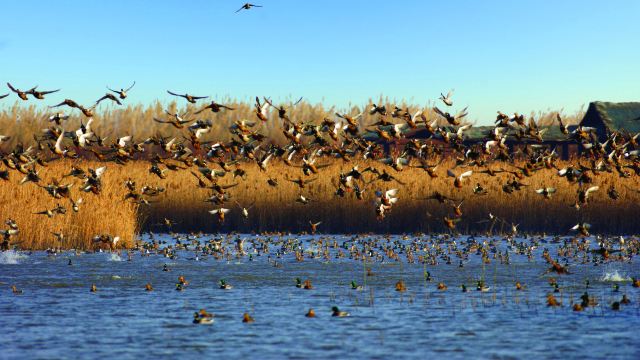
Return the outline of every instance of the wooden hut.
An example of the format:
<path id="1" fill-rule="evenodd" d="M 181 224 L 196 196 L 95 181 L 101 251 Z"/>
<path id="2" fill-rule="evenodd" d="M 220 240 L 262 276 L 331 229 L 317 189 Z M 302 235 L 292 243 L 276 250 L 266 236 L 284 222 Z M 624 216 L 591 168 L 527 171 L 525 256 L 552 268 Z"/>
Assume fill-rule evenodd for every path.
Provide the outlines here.
<path id="1" fill-rule="evenodd" d="M 596 101 L 589 104 L 587 111 L 580 125 L 595 128 L 598 138 L 602 139 L 607 137 L 611 132 L 625 130 L 631 133 L 636 133 L 640 132 L 640 102 L 620 102 L 620 103 Z"/>

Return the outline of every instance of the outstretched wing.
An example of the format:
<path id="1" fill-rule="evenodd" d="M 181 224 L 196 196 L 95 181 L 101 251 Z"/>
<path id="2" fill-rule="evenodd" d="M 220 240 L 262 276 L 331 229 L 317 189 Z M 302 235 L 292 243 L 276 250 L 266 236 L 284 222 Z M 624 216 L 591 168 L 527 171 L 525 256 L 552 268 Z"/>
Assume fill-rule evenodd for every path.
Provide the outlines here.
<path id="1" fill-rule="evenodd" d="M 136 82 L 135 80 L 132 85 L 125 90 L 125 92 L 128 92 L 129 91 L 135 86 Z"/>

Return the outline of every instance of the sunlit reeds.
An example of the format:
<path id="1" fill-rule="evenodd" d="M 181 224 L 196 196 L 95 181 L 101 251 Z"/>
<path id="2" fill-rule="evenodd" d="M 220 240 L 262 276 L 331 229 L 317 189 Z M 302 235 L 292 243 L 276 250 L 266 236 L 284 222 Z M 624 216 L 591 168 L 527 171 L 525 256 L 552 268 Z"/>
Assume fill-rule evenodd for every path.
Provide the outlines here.
<path id="1" fill-rule="evenodd" d="M 18 240 L 23 248 L 65 247 L 92 248 L 91 237 L 103 233 L 121 237 L 129 247 L 141 230 L 166 231 L 243 232 L 306 231 L 310 229 L 309 222 L 322 222 L 317 231 L 328 233 L 376 232 L 381 233 L 444 232 L 443 216 L 452 216 L 452 205 L 422 199 L 436 191 L 462 202 L 462 218 L 456 229 L 462 233 L 483 232 L 490 228 L 486 220 L 491 213 L 522 230 L 564 234 L 578 221 L 592 222 L 598 232 L 635 232 L 640 226 L 629 220 L 637 210 L 636 201 L 638 195 L 620 183 L 638 189 L 636 178 L 621 179 L 615 174 L 604 173 L 594 179 L 601 187 L 590 204 L 578 211 L 570 206 L 575 201 L 577 185 L 555 175 L 556 170 L 543 169 L 523 180 L 529 187 L 509 195 L 501 187 L 511 175 L 504 173 L 494 177 L 476 173 L 458 190 L 452 187 L 445 170 L 455 165 L 448 159 L 439 168 L 439 178 L 432 179 L 421 170 L 410 168 L 398 173 L 388 168 L 404 185 L 395 182 L 371 181 L 373 174 L 365 173 L 364 200 L 357 200 L 350 191 L 343 197 L 335 196 L 337 176 L 355 166 L 384 168 L 380 162 L 353 159 L 349 162 L 321 157 L 317 163 L 328 164 L 304 190 L 286 179 L 303 175 L 299 167 L 286 165 L 279 160 L 272 161 L 267 172 L 260 172 L 255 162 L 240 161 L 236 166 L 246 170 L 246 178 L 234 178 L 231 173 L 219 179 L 220 184 L 238 184 L 228 190 L 230 198 L 223 206 L 232 210 L 221 225 L 208 211 L 219 206 L 205 201 L 214 191 L 200 188 L 190 170 L 168 171 L 166 180 L 149 173 L 149 162 L 138 160 L 124 165 L 97 162 L 89 152 L 80 153 L 86 157 L 75 160 L 56 160 L 40 170 L 43 185 L 56 178 L 63 183 L 73 183 L 72 198 L 84 200 L 78 213 L 72 211 L 69 199 L 54 199 L 43 189 L 32 183 L 17 185 L 23 175 L 12 170 L 10 180 L 0 182 L 0 218 L 15 218 L 20 228 Z M 181 142 L 188 132 L 152 120 L 166 117 L 164 110 L 183 113 L 190 119 L 210 119 L 214 125 L 203 141 L 227 141 L 231 139 L 228 127 L 234 121 L 243 119 L 256 120 L 253 104 L 226 99 L 220 101 L 236 109 L 217 113 L 206 111 L 197 116 L 192 114 L 205 105 L 178 107 L 176 103 L 116 107 L 101 105 L 95 115 L 91 130 L 111 143 L 119 136 L 132 135 L 136 143 L 155 135 L 175 137 Z M 17 103 L 0 111 L 0 134 L 12 137 L 0 146 L 0 151 L 8 153 L 16 144 L 33 145 L 44 129 L 53 125 L 47 120 L 52 110 L 31 105 L 24 107 Z M 363 106 L 339 109 L 303 101 L 287 111 L 292 120 L 317 124 L 337 112 L 353 114 L 363 112 Z M 80 191 L 82 180 L 72 177 L 61 178 L 69 171 L 72 164 L 83 169 L 107 166 L 101 195 Z M 148 198 L 149 204 L 138 204 L 123 200 L 127 190 L 123 183 L 130 177 L 139 188 L 146 184 L 167 189 L 160 196 Z M 384 220 L 377 219 L 372 203 L 375 191 L 398 187 L 400 200 Z M 259 132 L 266 136 L 265 143 L 286 143 L 277 114 L 272 110 L 268 121 L 259 125 Z M 66 131 L 75 131 L 86 119 L 72 111 L 71 118 L 61 124 Z M 558 193 L 550 200 L 544 200 L 533 190 L 544 185 L 558 187 Z M 33 213 L 52 208 L 58 204 L 67 207 L 67 213 L 50 218 Z M 429 121 L 436 119 L 431 104 L 419 106 L 401 103 L 400 107 L 413 111 L 422 108 Z M 551 123 L 555 117 L 554 111 L 531 114 L 542 123 Z M 621 196 L 616 202 L 606 197 L 606 187 L 615 183 Z M 365 112 L 359 121 L 363 130 L 378 119 Z M 474 195 L 471 189 L 478 182 L 490 192 L 485 196 Z M 582 113 L 563 115 L 566 123 L 577 123 Z M 254 204 L 247 218 L 242 217 L 237 203 L 244 207 Z M 294 200 L 301 194 L 312 200 L 304 206 Z M 374 102 L 393 109 L 391 102 L 383 97 Z M 511 229 L 509 224 L 498 222 L 491 230 Z M 279 186 L 273 187 L 267 184 L 268 177 L 277 178 Z M 52 232 L 64 234 L 64 242 L 57 241 Z M 164 224 L 165 218 L 176 222 L 171 229 Z M 152 154 L 155 150 L 152 146 L 147 153 Z"/>
<path id="2" fill-rule="evenodd" d="M 224 111 L 213 113 L 207 110 L 197 115 L 193 114 L 207 103 L 183 106 L 175 102 L 164 104 L 158 102 L 148 105 L 130 105 L 124 106 L 102 105 L 96 110 L 92 130 L 101 137 L 108 137 L 109 142 L 120 136 L 133 135 L 135 141 L 141 141 L 153 135 L 174 136 L 179 132 L 169 125 L 157 123 L 152 118 L 167 118 L 165 110 L 182 114 L 188 119 L 208 119 L 212 121 L 212 129 L 204 140 L 227 141 L 230 137 L 227 127 L 237 120 L 259 121 L 256 117 L 253 104 L 229 99 L 219 99 L 218 101 L 233 107 L 235 111 Z M 13 137 L 4 145 L 7 149 L 19 143 L 26 144 L 33 143 L 34 137 L 42 135 L 42 130 L 54 125 L 47 120 L 55 111 L 44 106 L 24 105 L 16 101 L 12 106 L 6 107 L 0 110 L 0 135 L 8 135 Z M 395 107 L 388 98 L 381 97 L 377 100 L 358 106 L 351 106 L 346 109 L 303 101 L 287 110 L 290 118 L 296 121 L 319 124 L 325 117 L 333 117 L 336 112 L 355 115 L 363 111 L 363 115 L 358 121 L 363 128 L 379 120 L 366 111 L 372 103 L 384 104 L 390 112 Z M 283 144 L 287 141 L 281 131 L 282 122 L 277 120 L 277 112 L 270 108 L 270 122 L 260 124 L 259 131 L 271 142 Z M 72 116 L 60 125 L 65 131 L 77 130 L 84 120 L 82 113 L 66 108 L 55 109 Z M 433 111 L 433 103 L 415 104 L 400 102 L 398 106 L 411 112 L 422 110 L 430 122 L 438 118 Z M 557 111 L 550 110 L 531 114 L 542 126 L 552 125 Z M 583 114 L 582 109 L 573 114 L 563 114 L 564 123 L 570 124 L 579 122 Z M 445 125 L 446 121 L 440 118 L 438 125 Z M 489 123 L 494 119 L 483 119 L 483 123 Z M 182 135 L 188 136 L 183 130 Z M 282 105 L 292 105 L 286 102 Z"/>
<path id="3" fill-rule="evenodd" d="M 285 177 L 296 175 L 302 170 L 275 161 L 267 173 L 260 172 L 255 163 L 239 163 L 247 173 L 246 179 L 235 178 L 230 173 L 219 179 L 219 185 L 239 184 L 227 190 L 230 198 L 223 207 L 231 209 L 222 225 L 208 211 L 219 206 L 204 201 L 213 194 L 213 190 L 197 188 L 197 179 L 187 170 L 169 172 L 166 180 L 148 173 L 148 162 L 136 161 L 123 166 L 108 163 L 103 180 L 103 192 L 99 195 L 79 191 L 81 180 L 71 177 L 65 178 L 61 183 L 73 183 L 72 199 L 83 198 L 79 213 L 74 213 L 67 199 L 55 199 L 34 184 L 16 185 L 22 176 L 15 171 L 10 182 L 3 182 L 0 188 L 0 212 L 4 218 L 13 217 L 20 226 L 19 240 L 23 248 L 43 248 L 55 246 L 90 248 L 93 235 L 104 233 L 120 236 L 130 246 L 141 228 L 154 231 L 255 232 L 280 231 L 309 231 L 309 221 L 323 223 L 317 228 L 320 233 L 345 233 L 368 232 L 384 233 L 447 232 L 441 221 L 444 215 L 453 216 L 452 204 L 421 200 L 436 191 L 463 202 L 462 207 L 463 216 L 456 228 L 462 233 L 486 232 L 489 227 L 489 212 L 509 223 L 496 223 L 493 232 L 511 232 L 511 223 L 519 225 L 517 230 L 570 235 L 569 228 L 581 220 L 593 224 L 593 232 L 624 233 L 637 232 L 640 227 L 633 219 L 638 210 L 638 194 L 626 188 L 640 188 L 636 178 L 620 180 L 616 174 L 602 173 L 593 182 L 602 188 L 592 195 L 590 203 L 579 210 L 571 206 L 576 200 L 577 185 L 555 175 L 556 170 L 541 170 L 521 181 L 529 185 L 520 191 L 509 194 L 502 191 L 502 184 L 512 176 L 501 174 L 495 177 L 474 173 L 462 189 L 454 189 L 451 178 L 446 177 L 446 169 L 454 165 L 449 161 L 441 165 L 438 178 L 432 179 L 419 169 L 408 169 L 394 174 L 402 183 L 377 181 L 366 185 L 365 200 L 358 200 L 349 192 L 343 199 L 335 195 L 335 179 L 339 173 L 348 171 L 355 163 L 327 160 L 330 166 L 321 170 L 317 180 L 300 189 Z M 150 205 L 138 205 L 123 199 L 127 191 L 123 183 L 130 177 L 140 187 L 146 185 L 165 187 L 166 191 L 161 196 L 149 197 Z M 400 200 L 384 220 L 377 219 L 372 203 L 375 190 L 384 190 L 398 187 Z M 68 173 L 72 161 L 53 161 L 42 170 L 44 183 Z M 34 212 L 53 208 L 58 203 L 68 208 L 67 214 L 57 215 L 50 219 Z M 549 200 L 545 200 L 533 190 L 543 186 L 555 186 L 559 191 Z M 607 197 L 606 188 L 615 183 L 621 197 L 615 201 Z M 105 165 L 78 159 L 74 164 L 84 169 Z M 479 182 L 489 193 L 483 196 L 473 194 L 472 187 Z M 313 200 L 306 206 L 294 201 L 300 193 Z M 245 207 L 255 203 L 245 220 L 236 202 Z M 58 243 L 51 232 L 62 232 L 66 239 L 64 243 Z M 275 188 L 267 184 L 268 177 L 276 178 L 280 185 Z M 176 222 L 172 229 L 162 224 L 165 217 Z M 369 165 L 381 167 L 378 162 L 360 162 L 361 169 Z"/>
<path id="4" fill-rule="evenodd" d="M 137 205 L 122 201 L 122 193 L 126 173 L 109 166 L 101 195 L 80 191 L 81 180 L 71 177 L 63 178 L 62 184 L 73 183 L 71 190 L 73 201 L 83 198 L 77 213 L 72 210 L 71 201 L 65 198 L 55 199 L 43 189 L 30 182 L 18 186 L 23 174 L 12 172 L 10 182 L 3 181 L 0 185 L 0 212 L 3 222 L 8 218 L 14 219 L 18 225 L 20 232 L 14 242 L 18 242 L 20 248 L 31 249 L 40 249 L 56 247 L 69 248 L 92 248 L 91 238 L 99 234 L 109 234 L 120 237 L 125 245 L 132 245 L 139 228 Z M 40 169 L 43 186 L 52 179 L 61 179 L 63 175 L 69 173 L 71 161 L 55 161 L 45 168 Z M 59 214 L 50 218 L 45 215 L 34 214 L 41 211 L 54 208 L 58 203 L 66 208 L 66 214 Z M 101 165 L 94 162 L 83 161 L 79 166 L 96 168 Z M 56 239 L 54 232 L 63 234 L 65 239 L 61 242 Z"/>

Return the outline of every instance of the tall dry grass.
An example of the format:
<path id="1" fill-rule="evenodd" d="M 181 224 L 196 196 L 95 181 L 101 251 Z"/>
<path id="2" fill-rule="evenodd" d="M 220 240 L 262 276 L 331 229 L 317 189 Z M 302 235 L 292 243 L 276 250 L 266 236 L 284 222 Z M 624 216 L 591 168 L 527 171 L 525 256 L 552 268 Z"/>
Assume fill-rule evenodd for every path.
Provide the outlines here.
<path id="1" fill-rule="evenodd" d="M 502 174 L 495 177 L 477 173 L 467 180 L 463 189 L 452 187 L 453 179 L 446 176 L 446 169 L 453 167 L 453 163 L 447 160 L 439 167 L 438 178 L 432 179 L 420 169 L 407 169 L 401 172 L 392 172 L 403 184 L 379 181 L 367 185 L 364 200 L 358 200 L 351 193 L 343 198 L 335 196 L 335 187 L 330 179 L 336 179 L 339 173 L 349 171 L 354 164 L 335 161 L 329 167 L 322 169 L 317 181 L 308 184 L 306 189 L 299 189 L 297 185 L 285 180 L 285 175 L 302 171 L 277 162 L 267 173 L 259 172 L 255 163 L 242 167 L 247 171 L 248 181 L 221 178 L 220 184 L 240 183 L 229 191 L 232 200 L 225 207 L 232 209 L 222 226 L 207 211 L 215 207 L 202 201 L 212 193 L 208 190 L 195 188 L 196 181 L 191 174 L 185 172 L 173 173 L 164 183 L 168 189 L 159 202 L 144 210 L 148 219 L 144 227 L 160 223 L 165 216 L 178 222 L 176 229 L 191 231 L 309 231 L 309 222 L 323 221 L 318 230 L 327 233 L 385 232 L 398 233 L 445 231 L 442 216 L 453 216 L 452 205 L 422 200 L 436 191 L 463 202 L 463 217 L 457 228 L 464 233 L 487 231 L 488 223 L 479 221 L 487 219 L 490 213 L 519 226 L 519 230 L 567 234 L 572 226 L 581 221 L 592 223 L 594 233 L 628 233 L 640 231 L 640 225 L 633 220 L 640 208 L 638 202 L 640 195 L 626 187 L 640 189 L 638 178 L 620 179 L 617 174 L 604 173 L 595 178 L 594 185 L 600 185 L 600 190 L 592 195 L 589 204 L 578 211 L 572 206 L 576 200 L 578 185 L 556 176 L 557 170 L 541 170 L 521 181 L 529 185 L 519 192 L 508 194 L 502 191 L 502 185 L 513 176 Z M 387 190 L 392 188 L 399 189 L 399 201 L 383 221 L 377 219 L 372 203 L 375 190 Z M 533 190 L 544 186 L 559 189 L 550 200 L 545 200 Z M 243 219 L 235 200 L 245 207 L 255 203 L 248 219 Z M 612 183 L 621 195 L 617 201 L 609 199 L 606 192 Z M 490 194 L 482 196 L 473 194 L 472 187 L 479 182 Z M 295 202 L 299 193 L 314 200 L 306 206 Z M 268 177 L 277 178 L 280 184 L 276 189 L 266 184 Z M 371 165 L 382 169 L 379 163 L 366 161 L 359 164 L 361 169 Z M 144 175 L 144 170 L 140 169 L 134 173 Z M 499 223 L 494 230 L 501 229 Z"/>
<path id="2" fill-rule="evenodd" d="M 419 169 L 408 169 L 393 174 L 406 185 L 393 182 L 375 182 L 367 186 L 365 200 L 356 200 L 352 193 L 340 199 L 334 195 L 335 189 L 331 179 L 355 165 L 334 160 L 303 191 L 284 177 L 296 175 L 302 171 L 276 161 L 266 173 L 260 172 L 255 163 L 239 164 L 247 173 L 247 180 L 234 179 L 230 173 L 218 181 L 223 185 L 238 182 L 238 186 L 228 189 L 231 198 L 224 207 L 232 209 L 222 225 L 207 211 L 219 207 L 203 201 L 212 194 L 212 190 L 196 188 L 197 179 L 187 170 L 171 172 L 165 180 L 149 175 L 147 162 L 136 161 L 123 166 L 109 163 L 103 179 L 103 192 L 99 196 L 79 191 L 81 180 L 67 177 L 64 182 L 73 182 L 72 198 L 82 197 L 84 201 L 77 214 L 72 211 L 68 200 L 56 200 L 34 184 L 15 185 L 22 177 L 14 171 L 10 183 L 4 182 L 0 188 L 0 215 L 15 218 L 20 228 L 18 239 L 22 248 L 39 249 L 55 246 L 70 248 L 92 248 L 91 237 L 103 233 L 120 236 L 129 247 L 140 230 L 163 231 L 245 232 L 282 231 L 309 231 L 309 221 L 322 223 L 317 230 L 327 233 L 346 233 L 367 232 L 386 233 L 445 232 L 441 217 L 453 216 L 452 205 L 420 200 L 436 191 L 463 201 L 463 216 L 457 227 L 461 233 L 485 232 L 490 224 L 482 221 L 491 213 L 511 223 L 519 224 L 519 230 L 568 234 L 570 227 L 581 221 L 592 223 L 594 233 L 616 233 L 625 234 L 638 232 L 640 225 L 635 219 L 638 212 L 638 194 L 626 188 L 640 188 L 637 178 L 621 179 L 615 174 L 600 174 L 593 183 L 600 186 L 587 206 L 578 211 L 569 206 L 575 202 L 577 185 L 568 183 L 566 179 L 555 176 L 555 170 L 540 170 L 522 181 L 530 186 L 513 194 L 503 193 L 501 186 L 510 177 L 504 174 L 493 177 L 475 173 L 462 189 L 455 189 L 445 171 L 454 165 L 446 162 L 441 165 L 438 179 L 431 179 Z M 149 205 L 137 205 L 123 199 L 127 192 L 124 183 L 130 177 L 140 187 L 144 185 L 159 186 L 167 189 L 161 196 L 147 198 L 153 202 Z M 375 189 L 385 190 L 399 188 L 399 201 L 385 219 L 378 221 L 372 203 Z M 44 182 L 69 172 L 72 161 L 53 161 L 41 171 Z M 52 208 L 59 203 L 68 208 L 67 214 L 48 218 L 35 212 Z M 558 190 L 551 200 L 543 200 L 533 189 L 543 186 L 555 186 Z M 607 197 L 606 190 L 613 183 L 621 194 L 615 202 Z M 485 196 L 473 195 L 472 187 L 477 181 L 490 192 Z M 255 202 L 248 219 L 242 217 L 236 201 L 246 208 Z M 83 169 L 105 165 L 82 160 L 74 163 Z M 311 204 L 305 205 L 294 202 L 300 193 L 312 200 Z M 51 232 L 63 232 L 66 238 L 65 243 L 58 243 Z M 276 189 L 266 183 L 268 177 L 277 178 L 280 184 Z M 172 229 L 162 225 L 164 217 L 177 222 Z M 361 169 L 369 165 L 383 167 L 373 162 L 360 162 Z M 493 231 L 499 230 L 503 225 L 497 224 Z"/>
<path id="3" fill-rule="evenodd" d="M 104 233 L 120 236 L 128 246 L 132 244 L 139 230 L 224 232 L 307 231 L 310 222 L 322 221 L 318 231 L 328 233 L 376 232 L 380 233 L 447 232 L 442 223 L 442 216 L 453 216 L 452 205 L 420 200 L 437 191 L 456 199 L 464 200 L 462 206 L 463 216 L 457 227 L 461 233 L 485 232 L 489 223 L 479 223 L 491 213 L 511 223 L 519 224 L 519 230 L 568 234 L 570 227 L 581 221 L 592 223 L 594 232 L 627 234 L 639 231 L 640 225 L 634 219 L 639 210 L 637 193 L 627 188 L 640 188 L 637 178 L 621 179 L 615 174 L 601 174 L 593 182 L 601 187 L 587 206 L 578 211 L 571 207 L 576 198 L 576 185 L 556 176 L 554 170 L 540 170 L 522 181 L 529 187 L 512 194 L 503 193 L 501 186 L 510 177 L 505 175 L 493 177 L 475 173 L 462 189 L 455 189 L 445 171 L 454 164 L 443 162 L 438 178 L 432 179 L 420 169 L 408 169 L 393 175 L 406 184 L 379 181 L 366 186 L 365 200 L 356 200 L 352 193 L 342 198 L 335 197 L 333 181 L 341 171 L 347 172 L 353 165 L 335 161 L 318 175 L 316 180 L 303 189 L 285 179 L 285 174 L 296 174 L 300 169 L 275 162 L 267 173 L 260 172 L 254 163 L 240 164 L 247 172 L 247 180 L 234 179 L 230 173 L 218 181 L 222 185 L 238 183 L 236 187 L 227 190 L 231 197 L 225 206 L 232 210 L 222 225 L 207 211 L 219 207 L 203 201 L 212 194 L 211 190 L 197 188 L 197 179 L 187 170 L 171 172 L 165 180 L 149 175 L 147 162 L 132 162 L 123 166 L 108 163 L 102 194 L 96 195 L 79 191 L 81 180 L 72 178 L 65 179 L 76 184 L 72 189 L 72 198 L 82 197 L 84 201 L 78 213 L 73 212 L 67 200 L 56 200 L 34 184 L 16 185 L 20 178 L 15 172 L 10 184 L 5 182 L 0 189 L 0 215 L 15 219 L 20 227 L 19 241 L 22 248 L 39 249 L 55 246 L 74 248 L 92 248 L 90 240 L 94 235 Z M 124 183 L 130 177 L 139 185 L 161 186 L 167 189 L 162 195 L 151 198 L 151 205 L 137 205 L 123 199 L 127 192 Z M 398 187 L 400 200 L 384 220 L 377 220 L 372 203 L 375 189 L 385 190 Z M 43 171 L 45 182 L 69 172 L 71 161 L 54 161 Z M 52 208 L 59 203 L 68 209 L 67 214 L 48 218 L 35 212 Z M 533 190 L 543 186 L 555 186 L 559 191 L 549 200 L 545 200 Z M 613 183 L 621 194 L 616 202 L 607 197 L 606 190 Z M 472 194 L 472 187 L 477 181 L 490 192 L 486 196 Z M 249 219 L 242 218 L 236 201 L 246 208 L 255 203 L 249 211 Z M 105 165 L 94 162 L 76 161 L 75 165 L 84 168 Z M 306 205 L 294 202 L 300 193 L 314 201 Z M 57 242 L 51 232 L 63 232 L 67 240 L 62 244 Z M 279 185 L 276 189 L 266 183 L 268 177 L 277 178 Z M 164 217 L 177 223 L 171 228 L 162 225 Z M 361 162 L 360 169 L 369 165 L 379 166 L 373 163 Z M 503 225 L 497 224 L 493 230 L 499 230 Z"/>
<path id="4" fill-rule="evenodd" d="M 136 204 L 122 201 L 123 184 L 126 178 L 126 172 L 109 165 L 100 195 L 80 191 L 81 179 L 66 177 L 60 184 L 74 183 L 71 190 L 73 200 L 83 199 L 77 213 L 72 210 L 70 199 L 55 199 L 44 190 L 34 183 L 28 182 L 22 185 L 18 185 L 23 176 L 16 171 L 11 173 L 10 182 L 0 182 L 0 217 L 3 222 L 8 218 L 14 219 L 18 225 L 20 232 L 12 242 L 18 242 L 21 249 L 41 249 L 57 247 L 86 249 L 97 247 L 90 241 L 94 236 L 100 234 L 109 234 L 120 237 L 124 246 L 131 246 L 134 242 L 140 226 Z M 52 179 L 59 179 L 69 172 L 72 162 L 67 160 L 58 160 L 50 163 L 48 167 L 40 169 L 41 185 L 46 185 Z M 49 217 L 34 213 L 53 208 L 59 204 L 66 208 L 66 214 Z M 95 162 L 83 161 L 74 163 L 86 170 L 88 167 L 95 168 L 104 165 Z M 62 243 L 56 239 L 52 232 L 64 234 L 65 239 Z"/>
<path id="5" fill-rule="evenodd" d="M 79 213 L 72 212 L 69 200 L 54 199 L 35 184 L 16 185 L 23 176 L 14 170 L 10 182 L 0 181 L 0 219 L 14 218 L 21 229 L 17 240 L 22 248 L 35 249 L 61 246 L 67 248 L 91 248 L 91 237 L 103 233 L 121 237 L 127 246 L 131 245 L 140 231 L 244 231 L 303 231 L 309 228 L 308 223 L 322 221 L 318 231 L 333 233 L 443 231 L 442 216 L 451 214 L 451 206 L 431 201 L 417 200 L 437 191 L 464 201 L 462 207 L 464 214 L 458 228 L 461 232 L 486 231 L 487 223 L 477 223 L 486 218 L 490 212 L 510 222 L 520 224 L 520 229 L 564 233 L 579 220 L 594 223 L 594 231 L 627 233 L 637 231 L 640 225 L 631 220 L 637 211 L 636 194 L 622 186 L 621 181 L 632 187 L 638 188 L 637 179 L 620 179 L 614 174 L 603 174 L 594 180 L 602 187 L 589 206 L 579 212 L 568 206 L 574 202 L 576 186 L 554 176 L 552 170 L 542 170 L 524 181 L 531 186 L 516 194 L 504 194 L 500 188 L 508 176 L 503 175 L 493 178 L 478 174 L 473 175 L 464 189 L 454 190 L 445 170 L 454 165 L 446 162 L 440 166 L 440 178 L 431 179 L 419 169 L 410 169 L 393 174 L 406 184 L 377 182 L 366 186 L 365 200 L 356 200 L 351 193 L 343 198 L 335 198 L 333 181 L 340 172 L 349 170 L 357 161 L 344 164 L 341 160 L 321 159 L 328 167 L 321 170 L 317 180 L 301 191 L 296 185 L 286 180 L 285 176 L 298 177 L 302 170 L 273 160 L 267 173 L 260 172 L 255 163 L 239 163 L 247 172 L 247 179 L 232 179 L 230 173 L 219 181 L 223 184 L 238 182 L 237 186 L 228 191 L 232 199 L 224 206 L 233 210 L 222 225 L 208 211 L 218 206 L 203 201 L 212 194 L 210 190 L 197 188 L 195 179 L 188 170 L 168 173 L 168 179 L 161 179 L 149 173 L 149 162 L 135 161 L 123 166 L 81 159 L 51 161 L 48 167 L 39 169 L 44 184 L 69 172 L 72 164 L 84 169 L 107 165 L 102 195 L 95 195 L 80 191 L 81 180 L 69 177 L 62 182 L 76 182 L 72 190 L 72 199 L 84 198 Z M 154 117 L 165 118 L 164 110 L 191 114 L 206 104 L 179 106 L 174 102 L 169 104 L 135 105 L 119 107 L 101 105 L 94 118 L 93 130 L 101 137 L 114 138 L 131 134 L 137 143 L 152 135 L 177 136 L 186 135 L 186 130 L 178 131 L 169 125 L 153 122 Z M 47 121 L 52 110 L 32 105 L 25 107 L 17 103 L 0 111 L 0 134 L 12 137 L 0 146 L 0 152 L 8 152 L 17 144 L 34 145 L 34 137 L 52 124 Z M 205 112 L 188 118 L 213 120 L 213 129 L 204 140 L 225 141 L 230 139 L 228 127 L 233 121 L 244 119 L 255 120 L 253 104 L 226 99 L 218 100 L 237 109 L 218 113 Z M 337 112 L 357 114 L 373 103 L 384 104 L 390 112 L 394 108 L 390 99 L 382 97 L 366 106 L 354 106 L 344 109 L 303 102 L 289 109 L 289 115 L 293 120 L 317 123 Z M 130 177 L 136 181 L 139 189 L 142 185 L 163 186 L 167 192 L 151 200 L 151 205 L 137 205 L 123 199 L 127 191 L 123 183 Z M 400 188 L 400 201 L 383 221 L 377 220 L 372 203 L 376 189 Z M 259 131 L 267 137 L 266 143 L 286 143 L 277 115 L 271 110 L 270 121 L 262 125 Z M 544 201 L 532 191 L 541 185 L 558 187 L 559 191 L 552 200 Z M 67 208 L 67 213 L 50 219 L 33 213 L 54 207 L 59 203 Z M 423 108 L 428 119 L 435 119 L 431 103 L 418 105 L 401 102 L 399 106 L 413 111 Z M 76 130 L 85 119 L 71 110 L 71 118 L 61 126 L 67 131 Z M 622 197 L 615 203 L 605 197 L 606 185 L 616 183 Z M 471 186 L 479 181 L 491 193 L 481 197 L 471 194 Z M 248 219 L 241 218 L 236 201 L 245 206 L 255 203 Z M 531 114 L 541 122 L 551 122 L 555 116 L 554 111 Z M 378 120 L 365 112 L 359 121 L 363 128 Z M 581 117 L 581 112 L 571 115 L 563 114 L 566 123 L 576 123 Z M 294 201 L 300 193 L 314 200 L 305 206 Z M 276 177 L 280 184 L 276 189 L 267 185 L 267 177 Z M 173 229 L 161 225 L 165 217 L 177 222 Z M 51 232 L 62 232 L 66 238 L 63 244 L 57 241 Z M 369 165 L 384 168 L 381 163 L 360 161 L 361 169 Z"/>
<path id="6" fill-rule="evenodd" d="M 253 103 L 242 102 L 229 98 L 217 100 L 232 107 L 235 111 L 224 111 L 215 114 L 207 110 L 197 115 L 193 114 L 208 103 L 181 105 L 175 102 L 165 104 L 158 102 L 148 105 L 129 105 L 125 106 L 101 105 L 95 112 L 92 130 L 102 137 L 107 137 L 111 140 L 126 135 L 134 135 L 134 141 L 141 141 L 153 135 L 176 136 L 179 132 L 188 137 L 186 130 L 180 132 L 169 125 L 155 122 L 153 118 L 166 118 L 165 109 L 183 114 L 187 113 L 186 119 L 210 119 L 213 124 L 212 130 L 203 140 L 225 141 L 229 139 L 228 126 L 237 120 L 258 121 L 255 115 Z M 40 136 L 43 130 L 52 125 L 47 118 L 58 110 L 72 116 L 61 125 L 67 131 L 76 130 L 85 119 L 78 111 L 67 108 L 49 109 L 44 106 L 29 105 L 25 106 L 17 100 L 13 105 L 0 110 L 0 135 L 8 135 L 13 137 L 3 145 L 5 149 L 11 148 L 19 143 L 26 144 L 33 143 L 34 135 Z M 412 112 L 422 110 L 429 121 L 439 118 L 438 125 L 446 125 L 446 121 L 436 115 L 433 110 L 434 103 L 429 102 L 422 104 L 410 104 L 405 101 L 393 102 L 388 98 L 382 97 L 359 106 L 351 105 L 346 108 L 338 108 L 319 103 L 315 104 L 303 101 L 287 110 L 291 119 L 318 124 L 326 117 L 332 117 L 337 112 L 355 115 L 363 111 L 363 115 L 358 121 L 363 129 L 378 120 L 376 116 L 369 115 L 367 111 L 373 103 L 384 104 L 390 113 L 396 105 Z M 568 115 L 561 110 L 549 109 L 545 111 L 533 112 L 529 115 L 534 118 L 543 126 L 553 125 L 556 113 L 560 112 L 566 124 L 578 123 L 585 113 L 581 110 Z M 261 125 L 259 132 L 265 135 L 270 142 L 285 144 L 286 140 L 281 131 L 281 122 L 277 120 L 277 113 L 271 107 L 269 118 L 273 120 Z M 491 124 L 494 119 L 484 119 L 483 123 Z M 283 102 L 282 105 L 291 105 L 291 102 Z"/>

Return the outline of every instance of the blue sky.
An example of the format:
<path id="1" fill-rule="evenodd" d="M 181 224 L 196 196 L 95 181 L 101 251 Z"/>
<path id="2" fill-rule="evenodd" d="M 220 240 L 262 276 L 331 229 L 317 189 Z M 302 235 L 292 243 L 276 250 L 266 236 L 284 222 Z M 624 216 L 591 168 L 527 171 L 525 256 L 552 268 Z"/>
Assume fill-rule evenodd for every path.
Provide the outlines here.
<path id="1" fill-rule="evenodd" d="M 520 112 L 563 108 L 570 113 L 592 100 L 640 101 L 640 27 L 638 23 L 640 1 L 476 1 L 254 0 L 265 7 L 234 13 L 245 1 L 214 0 L 176 1 L 55 1 L 4 1 L 0 24 L 0 82 L 9 81 L 23 89 L 38 84 L 42 89 L 63 88 L 48 103 L 68 97 L 87 105 L 105 93 L 104 86 L 125 87 L 134 80 L 138 82 L 128 101 L 132 103 L 169 99 L 164 90 L 251 100 L 255 95 L 271 96 L 276 100 L 303 96 L 313 103 L 321 101 L 343 107 L 350 103 L 359 105 L 382 94 L 392 99 L 406 99 L 421 105 L 437 98 L 440 92 L 455 88 L 455 108 L 468 104 L 471 118 L 485 124 L 495 118 L 495 111 Z M 0 106 L 12 104 L 13 100 L 3 99 Z"/>

